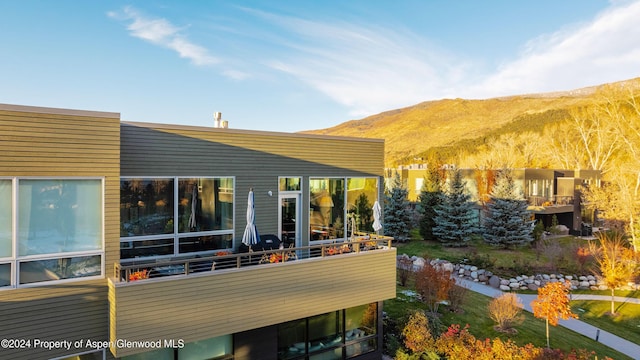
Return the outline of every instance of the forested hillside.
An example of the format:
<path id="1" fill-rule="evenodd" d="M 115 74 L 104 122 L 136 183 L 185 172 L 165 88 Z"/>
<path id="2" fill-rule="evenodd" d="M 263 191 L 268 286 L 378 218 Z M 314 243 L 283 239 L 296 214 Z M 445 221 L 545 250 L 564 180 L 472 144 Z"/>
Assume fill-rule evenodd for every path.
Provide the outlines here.
<path id="1" fill-rule="evenodd" d="M 306 131 L 308 133 L 385 139 L 386 165 L 390 167 L 417 162 L 427 162 L 426 159 L 435 157 L 441 162 L 473 165 L 474 160 L 469 158 L 489 149 L 497 141 L 509 141 L 511 146 L 524 146 L 513 142 L 546 141 L 548 136 L 555 136 L 553 127 L 571 119 L 571 114 L 581 109 L 602 100 L 600 93 L 604 87 L 620 87 L 636 89 L 640 87 L 640 77 L 628 81 L 565 92 L 525 95 L 483 100 L 448 99 L 424 102 L 410 107 L 388 111 L 359 120 L 352 120 L 331 128 Z M 546 159 L 538 159 L 523 165 L 543 167 L 557 165 Z"/>
<path id="2" fill-rule="evenodd" d="M 544 94 L 485 100 L 445 100 L 421 103 L 415 106 L 383 113 L 361 120 L 348 122 L 330 129 L 314 131 L 314 133 L 381 138 L 385 139 L 387 167 L 420 162 L 438 168 L 443 164 L 450 164 L 463 168 L 490 169 L 521 168 L 593 169 L 602 171 L 602 186 L 584 186 L 583 201 L 599 211 L 608 221 L 607 226 L 623 229 L 628 236 L 635 251 L 640 253 L 640 78 L 632 80 L 564 93 Z"/>

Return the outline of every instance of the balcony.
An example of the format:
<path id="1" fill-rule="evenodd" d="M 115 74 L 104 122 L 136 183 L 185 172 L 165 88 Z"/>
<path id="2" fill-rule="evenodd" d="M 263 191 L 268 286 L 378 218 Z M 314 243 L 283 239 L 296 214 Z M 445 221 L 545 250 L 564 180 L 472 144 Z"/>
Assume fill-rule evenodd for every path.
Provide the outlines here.
<path id="1" fill-rule="evenodd" d="M 113 278 L 109 279 L 110 338 L 115 346 L 116 340 L 139 341 L 152 341 L 178 339 L 188 342 L 244 331 L 395 297 L 396 271 L 396 249 L 392 247 L 390 238 L 372 239 L 236 254 L 125 266 L 116 265 Z M 111 350 L 118 357 L 142 352 L 149 349 L 130 347 L 125 348 L 114 346 Z M 136 280 L 136 271 L 145 272 L 149 277 Z"/>
<path id="2" fill-rule="evenodd" d="M 555 195 L 550 198 L 542 196 L 529 196 L 528 199 L 529 206 L 528 207 L 529 210 L 535 213 L 544 214 L 551 214 L 569 212 L 574 212 L 574 196 L 565 196 Z"/>

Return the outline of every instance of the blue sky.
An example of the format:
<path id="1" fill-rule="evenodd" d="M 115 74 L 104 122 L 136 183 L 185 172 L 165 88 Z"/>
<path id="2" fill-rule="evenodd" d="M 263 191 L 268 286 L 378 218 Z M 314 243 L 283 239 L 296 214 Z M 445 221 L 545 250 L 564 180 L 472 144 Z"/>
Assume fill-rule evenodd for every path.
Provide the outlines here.
<path id="1" fill-rule="evenodd" d="M 213 113 L 219 110 L 232 128 L 289 132 L 325 128 L 350 120 L 427 101 L 448 98 L 483 99 L 500 96 L 565 90 L 640 77 L 640 1 L 564 0 L 513 1 L 509 0 L 398 0 L 196 1 L 136 1 L 0 0 L 0 103 L 119 112 L 123 120 L 206 126 L 213 126 Z"/>

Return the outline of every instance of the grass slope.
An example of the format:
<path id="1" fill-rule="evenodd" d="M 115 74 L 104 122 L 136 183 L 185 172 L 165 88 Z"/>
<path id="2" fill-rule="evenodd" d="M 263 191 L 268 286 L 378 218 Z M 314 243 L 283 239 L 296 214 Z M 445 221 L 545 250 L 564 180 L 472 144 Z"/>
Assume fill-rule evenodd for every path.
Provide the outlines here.
<path id="1" fill-rule="evenodd" d="M 448 312 L 445 306 L 440 307 L 442 315 L 442 323 L 446 326 L 457 323 L 463 327 L 468 324 L 470 332 L 478 339 L 493 338 L 499 337 L 503 340 L 510 339 L 521 346 L 531 343 L 538 347 L 546 347 L 545 320 L 535 318 L 531 313 L 523 311 L 523 322 L 515 327 L 519 333 L 512 335 L 496 332 L 493 328 L 494 323 L 487 315 L 487 307 L 492 298 L 470 291 L 463 306 L 464 311 L 460 313 Z M 558 348 L 568 352 L 573 349 L 584 349 L 594 352 L 598 359 L 604 358 L 604 355 L 616 360 L 632 359 L 631 358 L 605 346 L 596 341 L 559 326 L 550 328 L 550 342 L 552 348 Z M 398 286 L 398 296 L 394 299 L 385 301 L 384 310 L 391 318 L 400 319 L 400 323 L 404 323 L 407 314 L 414 309 L 425 309 L 425 305 L 417 301 L 412 301 L 410 296 L 405 296 L 404 292 L 411 289 Z"/>
<path id="2" fill-rule="evenodd" d="M 592 102 L 596 87 L 568 92 L 517 96 L 480 100 L 448 99 L 424 102 L 410 107 L 388 111 L 359 120 L 351 120 L 331 128 L 305 131 L 305 133 L 385 139 L 385 164 L 389 167 L 411 160 L 416 156 L 427 154 L 430 148 L 439 148 L 446 153 L 448 147 L 473 146 L 487 138 L 511 131 L 535 130 L 541 123 L 559 121 L 566 117 L 567 110 Z M 636 84 L 640 82 L 639 78 L 623 82 Z"/>
<path id="3" fill-rule="evenodd" d="M 613 316 L 609 315 L 611 308 L 611 303 L 608 301 L 572 301 L 571 305 L 573 312 L 579 315 L 580 320 L 604 330 L 637 344 L 640 344 L 640 304 L 624 303 L 615 302 L 614 307 L 617 314 Z"/>

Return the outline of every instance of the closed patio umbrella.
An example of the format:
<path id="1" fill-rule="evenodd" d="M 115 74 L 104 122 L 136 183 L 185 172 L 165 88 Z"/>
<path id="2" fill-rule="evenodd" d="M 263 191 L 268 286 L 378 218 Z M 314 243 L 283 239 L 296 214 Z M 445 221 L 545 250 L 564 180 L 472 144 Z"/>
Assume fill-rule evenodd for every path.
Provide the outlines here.
<path id="1" fill-rule="evenodd" d="M 248 196 L 247 213 L 247 225 L 246 225 L 242 240 L 242 243 L 246 245 L 251 249 L 251 245 L 257 244 L 259 240 L 259 237 L 257 229 L 255 225 L 255 213 L 254 196 L 253 189 L 250 189 Z"/>
<path id="2" fill-rule="evenodd" d="M 381 217 L 381 209 L 380 205 L 378 201 L 375 201 L 375 202 L 373 206 L 373 214 L 374 218 L 373 227 L 374 231 L 378 232 L 382 229 L 382 225 L 380 221 Z"/>

